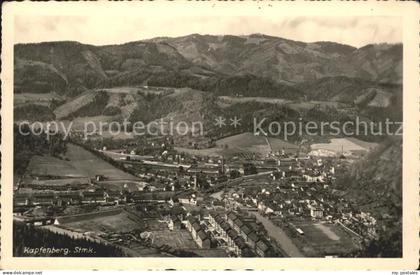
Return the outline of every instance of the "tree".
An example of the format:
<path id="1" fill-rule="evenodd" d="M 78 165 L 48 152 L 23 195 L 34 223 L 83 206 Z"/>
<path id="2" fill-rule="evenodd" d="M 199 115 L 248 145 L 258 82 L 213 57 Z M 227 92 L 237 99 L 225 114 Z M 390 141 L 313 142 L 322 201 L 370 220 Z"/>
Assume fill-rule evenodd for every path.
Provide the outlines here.
<path id="1" fill-rule="evenodd" d="M 239 177 L 240 176 L 240 172 L 239 171 L 234 169 L 235 170 L 231 170 L 229 174 L 230 178 L 234 179 Z"/>
<path id="2" fill-rule="evenodd" d="M 244 166 L 244 174 L 246 175 L 257 174 L 257 170 L 256 166 L 252 163 L 246 163 L 242 166 Z"/>
<path id="3" fill-rule="evenodd" d="M 184 167 L 183 166 L 179 166 L 178 169 L 178 173 L 181 175 L 183 175 L 185 171 Z"/>

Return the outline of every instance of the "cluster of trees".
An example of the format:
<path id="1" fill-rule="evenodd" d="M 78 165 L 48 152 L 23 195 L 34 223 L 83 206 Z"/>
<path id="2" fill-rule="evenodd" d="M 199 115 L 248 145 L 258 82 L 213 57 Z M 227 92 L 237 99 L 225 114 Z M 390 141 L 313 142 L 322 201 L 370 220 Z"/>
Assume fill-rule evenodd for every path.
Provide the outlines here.
<path id="1" fill-rule="evenodd" d="M 103 115 L 109 116 L 113 116 L 121 114 L 121 109 L 117 106 L 109 106 L 105 108 L 103 112 Z"/>
<path id="2" fill-rule="evenodd" d="M 13 256 L 18 257 L 125 257 L 124 253 L 120 248 L 106 244 L 92 241 L 85 239 L 78 239 L 65 235 L 56 233 L 19 222 L 13 222 Z M 42 251 L 36 254 L 31 253 L 31 249 L 35 249 L 39 248 L 54 248 L 57 253 Z"/>
<path id="3" fill-rule="evenodd" d="M 96 115 L 101 114 L 104 112 L 105 108 L 108 103 L 109 97 L 108 93 L 100 91 L 98 91 L 94 96 L 93 100 L 88 104 L 85 105 L 79 109 L 75 112 L 74 112 L 69 116 L 73 117 L 98 116 Z"/>
<path id="4" fill-rule="evenodd" d="M 19 61 L 23 63 L 20 69 L 15 70 L 15 78 L 14 93 L 47 93 L 55 91 L 63 90 L 65 88 L 66 84 L 65 80 L 61 76 L 55 72 L 46 64 L 41 63 L 35 64 L 29 62 L 25 63 L 27 61 Z"/>
<path id="5" fill-rule="evenodd" d="M 252 163 L 244 163 L 244 175 L 258 174 L 256 173 L 258 172 L 256 166 Z"/>
<path id="6" fill-rule="evenodd" d="M 39 135 L 34 135 L 30 130 L 29 125 L 20 125 L 21 129 L 20 131 L 18 125 L 14 124 L 14 172 L 18 175 L 23 175 L 30 160 L 34 155 L 49 155 L 57 157 L 60 157 L 65 154 L 67 149 L 66 142 L 60 132 L 55 135 L 48 136 L 45 132 Z M 28 135 L 24 134 L 21 133 L 28 133 Z"/>
<path id="7" fill-rule="evenodd" d="M 291 86 L 277 83 L 268 78 L 259 77 L 249 74 L 245 75 L 225 77 L 218 77 L 214 84 L 209 86 L 208 90 L 218 95 L 236 95 L 247 96 L 272 97 L 292 99 L 297 99 L 303 96 L 303 93 L 299 90 Z"/>
<path id="8" fill-rule="evenodd" d="M 53 113 L 51 108 L 47 106 L 36 104 L 27 104 L 20 106 L 16 106 L 14 109 L 14 121 L 28 120 L 47 121 L 51 121 L 55 119 L 55 114 Z"/>
<path id="9" fill-rule="evenodd" d="M 333 188 L 345 191 L 345 198 L 350 201 L 359 208 L 363 207 L 368 208 L 377 221 L 377 238 L 364 243 L 364 248 L 359 254 L 366 257 L 401 257 L 402 253 L 402 152 L 401 139 L 388 137 L 364 159 L 358 162 L 344 173 L 338 176 Z"/>
<path id="10" fill-rule="evenodd" d="M 389 227 L 385 230 L 379 230 L 379 239 L 374 239 L 365 244 L 365 246 L 358 256 L 363 257 L 377 257 L 398 258 L 402 257 L 402 233 L 401 229 L 389 229 Z M 392 225 L 392 227 L 400 228 L 402 227 L 401 220 L 400 222 Z"/>

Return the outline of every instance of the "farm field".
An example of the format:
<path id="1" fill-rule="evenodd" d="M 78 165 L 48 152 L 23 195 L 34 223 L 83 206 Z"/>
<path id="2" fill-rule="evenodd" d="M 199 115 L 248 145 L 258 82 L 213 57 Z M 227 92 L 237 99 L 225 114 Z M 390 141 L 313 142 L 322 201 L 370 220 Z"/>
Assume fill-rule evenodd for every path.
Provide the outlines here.
<path id="1" fill-rule="evenodd" d="M 98 239 L 95 238 L 91 236 L 84 234 L 84 232 L 76 232 L 72 230 L 68 230 L 54 225 L 46 225 L 48 226 L 43 226 L 44 229 L 47 229 L 53 232 L 60 234 L 66 235 L 71 237 L 75 239 L 87 239 L 89 240 L 98 242 Z"/>
<path id="2" fill-rule="evenodd" d="M 221 148 L 212 147 L 214 148 L 200 149 L 194 149 L 179 147 L 174 147 L 175 150 L 182 153 L 185 153 L 198 156 L 210 156 L 215 157 L 224 155 Z"/>
<path id="3" fill-rule="evenodd" d="M 265 103 L 276 104 L 283 104 L 288 103 L 291 101 L 284 99 L 280 98 L 262 97 L 244 97 L 224 96 L 219 96 L 218 99 L 222 104 L 232 104 L 236 103 L 255 102 Z"/>
<path id="4" fill-rule="evenodd" d="M 338 153 L 342 151 L 342 150 L 346 152 L 357 151 L 368 151 L 374 148 L 377 144 L 375 143 L 371 143 L 356 139 L 357 138 L 332 138 L 329 143 L 322 143 L 312 144 L 311 147 L 312 150 L 317 150 L 321 149 L 331 151 Z"/>
<path id="5" fill-rule="evenodd" d="M 216 141 L 216 147 L 204 149 L 194 149 L 175 147 L 178 152 L 182 152 L 194 155 L 207 156 L 220 156 L 229 157 L 241 155 L 244 156 L 250 156 L 255 153 L 256 154 L 264 155 L 270 152 L 268 145 L 264 136 L 257 136 L 250 132 L 247 132 L 224 138 Z M 283 149 L 288 153 L 295 153 L 298 148 L 298 146 L 277 138 L 268 138 L 272 147 L 272 151 L 279 151 Z"/>
<path id="6" fill-rule="evenodd" d="M 333 107 L 337 108 L 337 109 L 341 108 L 345 108 L 349 107 L 348 105 L 343 103 L 331 101 L 308 101 L 306 102 L 297 102 L 287 103 L 286 105 L 289 107 L 298 111 L 303 111 L 311 109 L 315 107 L 315 106 L 319 106 L 320 108 Z"/>
<path id="7" fill-rule="evenodd" d="M 15 94 L 14 95 L 14 105 L 15 107 L 21 105 L 27 104 L 27 103 L 40 105 L 49 106 L 52 100 L 62 100 L 62 97 L 54 93 L 17 93 Z"/>
<path id="8" fill-rule="evenodd" d="M 47 176 L 70 177 L 86 177 L 87 174 L 84 173 L 72 165 L 72 163 L 68 161 L 62 160 L 58 158 L 50 156 L 41 156 L 37 155 L 32 157 L 27 168 L 27 174 L 35 176 Z"/>
<path id="9" fill-rule="evenodd" d="M 70 160 L 71 164 L 78 170 L 90 177 L 95 177 L 95 175 L 101 175 L 105 176 L 108 180 L 138 180 L 138 178 L 119 169 L 115 167 L 88 151 L 79 146 L 72 144 L 68 144 L 67 149 L 66 157 Z"/>
<path id="10" fill-rule="evenodd" d="M 133 94 L 137 93 L 140 89 L 140 87 L 134 87 L 136 86 L 131 87 L 127 86 L 128 87 L 118 87 L 108 88 L 100 89 L 96 89 L 96 91 L 104 91 L 109 93 L 124 94 Z"/>
<path id="11" fill-rule="evenodd" d="M 106 109 L 110 107 L 113 107 L 120 110 L 124 117 L 128 117 L 133 111 L 137 107 L 136 98 L 140 92 L 139 88 L 131 87 L 122 87 L 124 88 L 101 89 L 91 90 L 84 92 L 84 93 L 60 106 L 54 110 L 54 114 L 56 115 L 57 119 L 63 119 L 67 117 L 72 116 L 81 117 L 77 112 L 82 108 L 87 106 L 92 103 L 100 97 L 101 98 L 105 96 L 107 97 L 107 102 L 103 109 L 96 112 L 96 116 L 100 116 L 104 114 L 107 114 Z M 111 117 L 119 115 L 118 111 L 112 115 L 108 113 Z M 149 92 L 144 92 L 145 95 Z"/>
<path id="12" fill-rule="evenodd" d="M 224 138 L 216 141 L 217 146 L 231 148 L 251 152 L 253 153 L 266 154 L 270 151 L 264 136 L 257 136 L 249 132 L 244 133 Z M 298 147 L 295 145 L 277 138 L 268 138 L 269 141 L 272 147 L 273 151 L 278 151 L 283 149 L 287 152 L 295 152 Z"/>
<path id="13" fill-rule="evenodd" d="M 358 145 L 368 150 L 370 150 L 376 147 L 379 144 L 372 142 L 368 142 L 352 137 L 350 137 L 346 139 L 353 143 Z"/>
<path id="14" fill-rule="evenodd" d="M 105 182 L 104 186 L 111 187 L 115 190 L 120 190 L 123 188 L 133 191 L 142 189 L 145 185 L 140 179 L 117 168 L 89 152 L 79 146 L 69 143 L 67 146 L 66 158 L 69 160 L 63 160 L 55 157 L 47 156 L 41 156 L 37 155 L 32 157 L 26 171 L 27 176 L 22 179 L 26 183 L 36 183 L 40 185 L 45 184 L 51 185 L 52 184 L 72 184 L 89 183 L 89 179 L 98 175 L 103 175 L 109 180 Z M 47 176 L 56 178 L 45 178 L 37 179 L 36 176 Z"/>
<path id="15" fill-rule="evenodd" d="M 122 150 L 98 150 L 98 151 L 115 160 L 126 160 L 127 157 L 130 157 L 130 160 L 149 160 L 153 159 L 153 156 L 149 155 L 140 155 L 124 153 L 123 152 Z"/>
<path id="16" fill-rule="evenodd" d="M 64 104 L 60 106 L 54 110 L 54 114 L 55 114 L 57 119 L 60 119 L 68 116 L 79 109 L 89 104 L 94 100 L 97 93 L 90 91 L 88 91 L 80 95 L 71 101 Z"/>
<path id="17" fill-rule="evenodd" d="M 84 217 L 77 221 L 78 220 L 63 223 L 61 226 L 78 232 L 90 232 L 95 233 L 95 235 L 106 233 L 128 232 L 135 229 L 140 229 L 144 227 L 143 225 L 139 224 L 137 220 L 133 219 L 129 214 L 123 211 L 118 214 L 114 215 L 108 215 L 93 217 L 86 219 Z"/>
<path id="18" fill-rule="evenodd" d="M 124 86 L 122 87 L 116 87 L 100 89 L 96 89 L 99 91 L 104 91 L 109 93 L 124 94 L 142 94 L 144 95 L 149 94 L 162 95 L 166 95 L 170 94 L 175 90 L 174 88 L 158 87 L 153 87 L 133 86 Z"/>
<path id="19" fill-rule="evenodd" d="M 184 229 L 176 230 L 170 231 L 171 230 L 158 231 L 152 232 L 152 244 L 156 246 L 168 245 L 176 249 L 187 250 L 198 248 L 197 244 L 194 241 L 188 231 Z"/>
<path id="20" fill-rule="evenodd" d="M 375 96 L 368 104 L 368 106 L 373 107 L 387 107 L 391 104 L 391 100 L 393 95 L 391 93 L 383 91 L 377 91 L 376 95 Z"/>
<path id="21" fill-rule="evenodd" d="M 108 190 L 112 190 L 117 191 L 126 190 L 130 192 L 142 190 L 148 184 L 144 182 L 143 182 L 124 180 L 116 180 L 112 181 L 102 181 L 98 183 L 97 184 L 97 185 L 105 188 Z"/>
<path id="22" fill-rule="evenodd" d="M 353 239 L 351 235 L 338 225 L 326 223 L 309 221 L 305 221 L 301 222 L 292 222 L 296 227 L 302 229 L 305 235 L 295 238 L 298 245 L 307 256 L 323 255 L 323 256 L 347 253 L 357 249 L 357 242 Z"/>

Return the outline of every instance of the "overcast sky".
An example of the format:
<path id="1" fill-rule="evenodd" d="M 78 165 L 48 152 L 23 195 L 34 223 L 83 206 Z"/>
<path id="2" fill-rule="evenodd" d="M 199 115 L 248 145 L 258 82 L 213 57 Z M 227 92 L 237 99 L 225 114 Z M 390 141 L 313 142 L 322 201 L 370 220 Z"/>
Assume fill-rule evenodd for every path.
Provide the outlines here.
<path id="1" fill-rule="evenodd" d="M 359 47 L 372 43 L 398 43 L 402 41 L 401 18 L 395 17 L 283 17 L 274 18 L 260 17 L 216 17 L 212 16 L 166 17 L 103 17 L 97 16 L 81 17 L 69 16 L 65 17 L 53 16 L 17 16 L 15 20 L 15 43 L 21 43 L 69 40 L 96 45 L 116 44 L 162 36 L 176 37 L 195 33 L 221 35 L 219 34 L 245 35 L 255 33 L 261 33 L 305 42 L 326 41 L 331 41 Z"/>

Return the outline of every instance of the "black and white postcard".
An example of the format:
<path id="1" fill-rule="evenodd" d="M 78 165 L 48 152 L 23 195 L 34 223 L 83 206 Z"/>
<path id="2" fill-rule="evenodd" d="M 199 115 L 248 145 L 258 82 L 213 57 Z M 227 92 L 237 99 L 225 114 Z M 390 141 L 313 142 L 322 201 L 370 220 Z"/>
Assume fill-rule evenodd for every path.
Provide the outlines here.
<path id="1" fill-rule="evenodd" d="M 4 5 L 2 48 L 2 140 L 1 267 L 86 268 L 208 269 L 351 268 L 387 269 L 416 268 L 418 264 L 419 95 L 418 74 L 419 8 L 416 2 L 358 3 L 212 2 L 99 2 L 85 3 L 8 3 Z"/>

